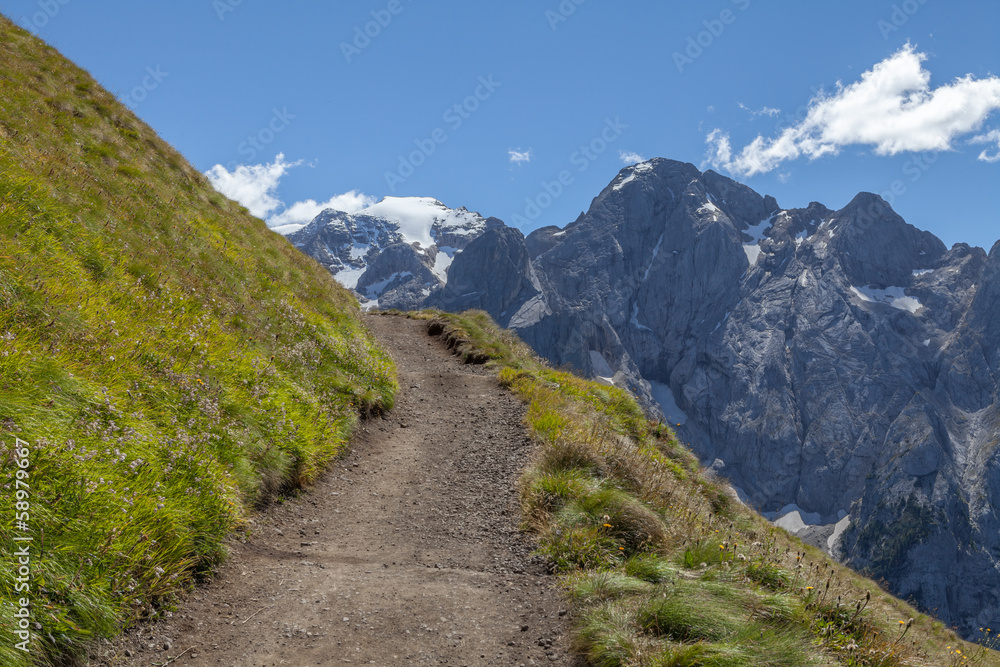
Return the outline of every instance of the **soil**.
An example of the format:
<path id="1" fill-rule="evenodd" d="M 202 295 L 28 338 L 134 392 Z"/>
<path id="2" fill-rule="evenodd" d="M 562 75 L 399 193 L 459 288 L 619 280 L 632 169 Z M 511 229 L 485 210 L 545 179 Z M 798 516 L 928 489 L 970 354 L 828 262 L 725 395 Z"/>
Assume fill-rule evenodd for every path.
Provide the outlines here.
<path id="1" fill-rule="evenodd" d="M 528 536 L 519 530 L 516 483 L 534 448 L 523 424 L 524 405 L 499 386 L 494 375 L 482 367 L 462 364 L 437 338 L 428 337 L 426 323 L 395 316 L 368 316 L 369 327 L 392 354 L 398 366 L 400 390 L 394 411 L 361 424 L 349 450 L 310 491 L 274 506 L 253 520 L 251 538 L 231 540 L 230 557 L 212 581 L 192 592 L 159 623 L 133 629 L 92 665 L 250 666 L 387 665 L 584 665 L 568 652 L 566 603 Z"/>

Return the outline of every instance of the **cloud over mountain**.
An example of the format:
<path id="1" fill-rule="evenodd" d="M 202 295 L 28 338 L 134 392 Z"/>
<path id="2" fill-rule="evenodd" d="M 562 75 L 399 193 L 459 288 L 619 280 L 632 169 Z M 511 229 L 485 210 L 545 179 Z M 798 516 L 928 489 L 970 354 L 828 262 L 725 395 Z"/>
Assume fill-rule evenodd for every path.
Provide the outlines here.
<path id="1" fill-rule="evenodd" d="M 804 157 L 812 159 L 839 153 L 842 148 L 853 145 L 870 146 L 877 155 L 888 156 L 904 152 L 951 150 L 956 139 L 981 129 L 988 117 L 1000 108 L 1000 77 L 993 76 L 977 79 L 970 74 L 935 88 L 931 87 L 931 72 L 922 66 L 927 57 L 909 44 L 861 75 L 860 80 L 846 86 L 839 84 L 835 94 L 816 96 L 809 102 L 806 118 L 770 139 L 759 135 L 740 151 L 734 151 L 728 133 L 716 128 L 705 137 L 709 148 L 708 162 L 713 166 L 744 177 L 770 172 L 786 161 Z M 984 151 L 979 160 L 990 161 L 990 156 Z"/>

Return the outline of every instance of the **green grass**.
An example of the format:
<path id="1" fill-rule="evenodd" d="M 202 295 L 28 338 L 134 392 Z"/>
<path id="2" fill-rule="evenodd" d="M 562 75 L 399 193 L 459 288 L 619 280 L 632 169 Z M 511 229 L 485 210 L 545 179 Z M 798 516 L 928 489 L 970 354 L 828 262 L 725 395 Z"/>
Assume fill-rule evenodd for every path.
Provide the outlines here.
<path id="1" fill-rule="evenodd" d="M 239 206 L 216 194 L 203 176 L 91 78 L 34 37 L 0 17 L 0 349 L 0 625 L 0 665 L 56 664 L 85 654 L 95 641 L 141 618 L 158 614 L 176 593 L 225 557 L 224 538 L 257 506 L 310 483 L 344 447 L 359 416 L 390 408 L 396 388 L 392 363 L 362 326 L 356 301 L 323 270 Z M 15 436 L 28 443 L 32 553 L 32 653 L 14 649 L 14 552 L 17 454 Z"/>
<path id="2" fill-rule="evenodd" d="M 537 443 L 537 454 L 519 483 L 525 528 L 537 532 L 541 553 L 547 557 L 573 604 L 575 648 L 597 667 L 736 667 L 822 665 L 897 667 L 904 665 L 998 665 L 994 635 L 984 633 L 986 648 L 965 643 L 949 630 L 882 591 L 877 585 L 775 527 L 734 499 L 730 491 L 700 467 L 696 458 L 666 425 L 649 422 L 629 393 L 549 368 L 509 332 L 498 329 L 483 312 L 447 314 L 434 311 L 411 315 L 431 321 L 429 330 L 444 337 L 459 355 L 495 367 L 500 382 L 527 402 L 526 422 Z"/>

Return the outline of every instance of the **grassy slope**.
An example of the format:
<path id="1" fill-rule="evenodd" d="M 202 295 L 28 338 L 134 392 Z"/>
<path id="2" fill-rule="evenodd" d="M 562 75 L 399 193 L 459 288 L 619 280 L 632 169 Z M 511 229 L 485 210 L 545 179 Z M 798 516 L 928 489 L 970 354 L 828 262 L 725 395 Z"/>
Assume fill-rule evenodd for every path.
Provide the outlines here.
<path id="1" fill-rule="evenodd" d="M 250 508 L 278 492 L 309 483 L 344 444 L 360 413 L 390 407 L 396 386 L 392 364 L 363 329 L 356 302 L 321 269 L 237 205 L 218 195 L 198 172 L 82 70 L 0 16 L 0 664 L 13 666 L 53 661 L 86 650 L 87 643 L 144 614 L 221 558 L 223 537 Z M 13 648 L 13 562 L 16 464 L 15 435 L 29 444 L 30 523 L 33 537 L 31 597 L 35 632 L 31 656 Z"/>
<path id="2" fill-rule="evenodd" d="M 961 641 L 952 631 L 887 594 L 875 584 L 778 529 L 732 498 L 723 485 L 710 478 L 667 426 L 648 422 L 631 396 L 624 391 L 550 369 L 510 332 L 499 330 L 484 312 L 451 315 L 424 313 L 463 356 L 498 365 L 500 380 L 528 403 L 528 424 L 539 444 L 539 455 L 522 479 L 521 495 L 526 526 L 538 532 L 542 550 L 561 574 L 564 586 L 577 605 L 574 630 L 577 646 L 597 667 L 646 666 L 878 665 L 997 665 L 997 654 Z"/>

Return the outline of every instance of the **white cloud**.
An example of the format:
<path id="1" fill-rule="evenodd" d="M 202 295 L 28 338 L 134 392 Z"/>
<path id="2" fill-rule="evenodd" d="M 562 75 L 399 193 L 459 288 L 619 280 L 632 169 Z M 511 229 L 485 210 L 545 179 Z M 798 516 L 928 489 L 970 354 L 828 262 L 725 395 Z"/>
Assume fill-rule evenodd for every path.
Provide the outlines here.
<path id="1" fill-rule="evenodd" d="M 780 109 L 765 106 L 759 110 L 750 109 L 741 102 L 738 104 L 739 108 L 749 113 L 752 119 L 758 118 L 764 116 L 773 117 L 780 114 Z"/>
<path id="2" fill-rule="evenodd" d="M 319 203 L 312 199 L 294 203 L 278 214 L 268 218 L 267 222 L 270 227 L 275 228 L 280 226 L 295 225 L 303 226 L 309 223 L 323 210 L 332 209 L 349 213 L 355 213 L 376 203 L 376 199 L 354 190 L 342 194 L 336 195 L 325 202 Z"/>
<path id="3" fill-rule="evenodd" d="M 519 166 L 523 163 L 530 162 L 533 156 L 532 153 L 532 149 L 529 148 L 527 151 L 523 151 L 511 149 L 508 152 L 510 162 Z"/>
<path id="4" fill-rule="evenodd" d="M 252 215 L 266 220 L 269 227 L 283 234 L 290 233 L 305 226 L 323 210 L 330 208 L 351 213 L 359 211 L 375 203 L 375 199 L 355 190 L 335 196 L 321 203 L 311 199 L 294 203 L 286 207 L 277 194 L 278 187 L 282 178 L 291 168 L 301 165 L 302 161 L 286 162 L 283 154 L 279 153 L 272 164 L 241 165 L 231 172 L 223 165 L 216 165 L 204 174 L 216 190 L 246 207 Z M 281 209 L 280 213 L 273 213 Z"/>
<path id="5" fill-rule="evenodd" d="M 989 116 L 1000 108 L 1000 77 L 992 76 L 980 80 L 967 75 L 933 90 L 930 85 L 930 72 L 922 67 L 926 56 L 907 45 L 862 75 L 860 80 L 845 87 L 839 83 L 835 95 L 818 94 L 811 100 L 804 120 L 769 139 L 759 136 L 738 153 L 734 153 L 728 135 L 718 128 L 705 137 L 709 148 L 708 162 L 740 176 L 750 176 L 771 171 L 784 162 L 804 156 L 814 159 L 827 155 L 836 155 L 845 145 L 871 145 L 877 155 L 893 155 L 904 152 L 950 150 L 954 140 L 980 129 Z M 979 157 L 988 161 L 991 157 L 985 152 Z"/>
<path id="6" fill-rule="evenodd" d="M 973 137 L 969 142 L 971 144 L 997 144 L 997 151 L 990 156 L 988 149 L 982 151 L 978 157 L 979 160 L 990 163 L 1000 162 L 1000 130 L 993 130 L 985 134 Z"/>
<path id="7" fill-rule="evenodd" d="M 618 153 L 620 158 L 624 164 L 629 165 L 645 162 L 646 158 L 636 152 L 630 151 L 622 150 Z"/>
<path id="8" fill-rule="evenodd" d="M 256 165 L 240 165 L 232 172 L 220 164 L 216 165 L 205 174 L 215 189 L 222 194 L 246 207 L 254 217 L 264 218 L 283 205 L 276 195 L 276 191 L 281 179 L 290 168 L 297 166 L 302 162 L 286 163 L 283 154 L 279 153 L 272 164 Z"/>

